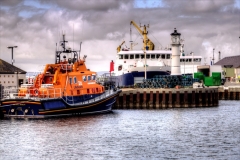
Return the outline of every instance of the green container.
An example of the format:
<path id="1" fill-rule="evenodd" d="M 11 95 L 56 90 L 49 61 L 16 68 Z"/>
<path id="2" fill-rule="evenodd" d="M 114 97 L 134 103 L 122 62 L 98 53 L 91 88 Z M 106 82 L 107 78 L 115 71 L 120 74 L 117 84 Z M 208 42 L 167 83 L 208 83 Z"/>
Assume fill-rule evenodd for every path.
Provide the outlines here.
<path id="1" fill-rule="evenodd" d="M 205 86 L 213 86 L 213 78 L 211 77 L 206 77 L 205 76 L 204 81 Z"/>
<path id="2" fill-rule="evenodd" d="M 221 72 L 212 72 L 213 81 L 213 85 L 216 86 L 222 85 L 221 84 Z"/>
<path id="3" fill-rule="evenodd" d="M 202 72 L 195 72 L 194 74 L 194 78 L 198 78 L 199 80 L 203 80 L 204 83 L 204 76 Z"/>

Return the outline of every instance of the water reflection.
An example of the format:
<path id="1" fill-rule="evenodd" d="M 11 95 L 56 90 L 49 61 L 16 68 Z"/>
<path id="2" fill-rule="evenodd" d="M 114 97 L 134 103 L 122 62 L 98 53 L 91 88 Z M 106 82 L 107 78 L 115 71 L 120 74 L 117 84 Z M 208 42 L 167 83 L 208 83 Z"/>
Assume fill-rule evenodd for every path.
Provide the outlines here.
<path id="1" fill-rule="evenodd" d="M 240 108 L 238 101 L 220 101 L 220 106 L 212 108 L 190 108 L 178 109 L 156 110 L 116 110 L 110 114 L 92 115 L 86 116 L 31 120 L 19 120 L 13 119 L 0 121 L 0 153 L 1 151 L 0 159 L 172 159 L 176 158 L 181 159 L 240 159 L 240 119 Z"/>

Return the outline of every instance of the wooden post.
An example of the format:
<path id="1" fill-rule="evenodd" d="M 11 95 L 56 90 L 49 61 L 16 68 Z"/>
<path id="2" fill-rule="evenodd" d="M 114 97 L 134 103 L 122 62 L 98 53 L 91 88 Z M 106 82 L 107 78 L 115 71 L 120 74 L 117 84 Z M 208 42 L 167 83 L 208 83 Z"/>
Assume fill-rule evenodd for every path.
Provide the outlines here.
<path id="1" fill-rule="evenodd" d="M 166 98 L 165 91 L 163 91 L 162 94 L 162 108 L 166 108 Z"/>
<path id="2" fill-rule="evenodd" d="M 145 90 L 143 93 L 143 101 L 142 105 L 143 109 L 146 109 L 146 105 L 147 101 L 146 103 L 147 99 L 147 95 Z"/>
<path id="3" fill-rule="evenodd" d="M 212 99 L 213 95 L 212 91 L 214 90 L 210 90 L 209 95 L 209 106 L 213 106 L 213 100 L 212 102 L 213 98 Z"/>
<path id="4" fill-rule="evenodd" d="M 133 104 L 134 106 L 133 102 L 134 104 L 133 99 L 133 93 L 130 93 L 129 106 L 130 109 L 133 109 Z"/>
<path id="5" fill-rule="evenodd" d="M 196 107 L 195 95 L 195 91 L 192 91 L 192 102 L 191 107 Z"/>
<path id="6" fill-rule="evenodd" d="M 156 106 L 156 109 L 159 109 L 160 105 L 159 107 L 159 91 L 156 91 L 156 104 L 155 102 Z"/>
<path id="7" fill-rule="evenodd" d="M 169 91 L 169 96 L 168 107 L 171 108 L 173 107 L 172 98 L 172 91 Z"/>
<path id="8" fill-rule="evenodd" d="M 149 105 L 149 109 L 153 109 L 153 91 L 150 91 L 150 96 Z"/>
<path id="9" fill-rule="evenodd" d="M 189 107 L 188 98 L 188 92 L 186 91 L 184 91 L 184 107 Z"/>
<path id="10" fill-rule="evenodd" d="M 178 91 L 176 91 L 176 100 L 175 107 L 178 108 L 180 107 L 180 92 Z"/>
<path id="11" fill-rule="evenodd" d="M 137 91 L 136 102 L 137 100 L 136 105 L 136 109 L 139 109 L 140 107 L 140 93 L 138 92 Z"/>
<path id="12" fill-rule="evenodd" d="M 199 91 L 199 107 L 202 107 L 203 106 L 202 101 L 202 91 Z"/>
<path id="13" fill-rule="evenodd" d="M 205 90 L 205 107 L 208 107 L 209 105 L 209 99 L 208 94 L 208 90 Z"/>
<path id="14" fill-rule="evenodd" d="M 127 104 L 126 101 L 126 94 L 124 92 L 123 97 L 123 107 L 121 108 L 126 109 Z"/>

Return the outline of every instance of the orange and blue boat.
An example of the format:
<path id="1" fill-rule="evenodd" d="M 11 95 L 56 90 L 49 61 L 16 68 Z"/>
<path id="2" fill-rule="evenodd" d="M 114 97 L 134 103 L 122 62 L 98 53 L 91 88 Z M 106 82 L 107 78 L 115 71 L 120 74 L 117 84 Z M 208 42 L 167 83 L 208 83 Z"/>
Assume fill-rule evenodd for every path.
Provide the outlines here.
<path id="1" fill-rule="evenodd" d="M 96 81 L 97 73 L 87 69 L 85 64 L 86 56 L 81 59 L 80 56 L 80 51 L 74 51 L 65 47 L 67 41 L 65 41 L 65 37 L 63 34 L 63 40 L 60 42 L 63 49 L 60 51 L 56 51 L 55 63 L 51 64 L 46 64 L 42 73 L 37 75 L 33 84 L 23 84 L 20 88 L 10 89 L 4 89 L 3 93 L 3 97 L 0 102 L 0 117 L 2 118 L 6 117 L 41 118 L 54 116 L 73 115 L 107 112 L 111 111 L 112 107 L 116 101 L 116 99 L 122 91 L 114 86 L 106 88 Z M 69 55 L 74 55 L 70 58 L 65 58 Z"/>

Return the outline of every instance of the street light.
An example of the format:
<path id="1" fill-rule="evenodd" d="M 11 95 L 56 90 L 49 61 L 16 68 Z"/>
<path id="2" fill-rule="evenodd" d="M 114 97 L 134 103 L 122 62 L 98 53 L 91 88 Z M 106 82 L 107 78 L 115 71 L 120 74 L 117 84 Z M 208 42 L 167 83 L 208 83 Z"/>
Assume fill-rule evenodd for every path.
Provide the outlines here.
<path id="1" fill-rule="evenodd" d="M 211 65 L 214 65 L 214 52 L 215 48 L 213 48 L 213 59 L 212 60 L 213 64 Z"/>
<path id="2" fill-rule="evenodd" d="M 17 48 L 19 46 L 10 46 L 7 48 L 12 50 L 12 66 L 14 61 L 13 58 L 13 48 Z"/>
<path id="3" fill-rule="evenodd" d="M 18 74 L 22 73 L 18 71 L 13 73 L 17 74 L 16 75 L 16 79 L 17 79 L 16 84 L 17 88 L 16 86 L 17 89 L 19 87 L 19 83 Z"/>
<path id="4" fill-rule="evenodd" d="M 194 58 L 194 53 L 193 52 L 189 53 L 192 54 L 192 68 L 193 66 L 192 70 L 193 68 L 192 72 L 192 76 L 194 76 L 194 60 L 193 56 Z"/>

